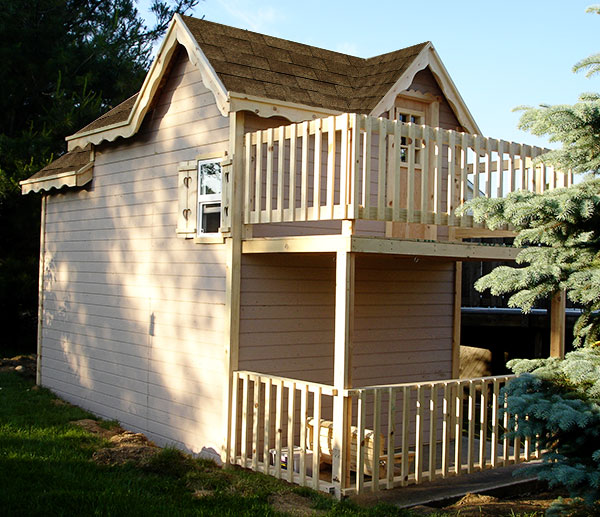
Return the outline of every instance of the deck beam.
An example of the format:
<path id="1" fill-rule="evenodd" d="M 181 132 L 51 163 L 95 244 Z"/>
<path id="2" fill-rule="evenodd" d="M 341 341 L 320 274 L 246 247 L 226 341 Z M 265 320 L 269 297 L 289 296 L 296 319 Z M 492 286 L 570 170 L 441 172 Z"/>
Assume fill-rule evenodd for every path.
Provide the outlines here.
<path id="1" fill-rule="evenodd" d="M 333 253 L 342 252 L 388 254 L 403 256 L 436 257 L 465 261 L 470 260 L 483 261 L 481 260 L 507 261 L 514 260 L 522 249 L 509 246 L 501 246 L 483 245 L 476 243 L 438 242 L 405 240 L 389 238 L 366 237 L 336 234 L 330 235 L 260 238 L 247 239 L 242 244 L 242 253 L 248 254 L 259 253 Z"/>

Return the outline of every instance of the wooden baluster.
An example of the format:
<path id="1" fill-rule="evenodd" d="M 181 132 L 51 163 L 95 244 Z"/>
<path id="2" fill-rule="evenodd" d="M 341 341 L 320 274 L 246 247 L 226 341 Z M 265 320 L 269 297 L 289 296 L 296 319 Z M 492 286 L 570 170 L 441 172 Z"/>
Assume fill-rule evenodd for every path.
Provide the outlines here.
<path id="1" fill-rule="evenodd" d="M 294 477 L 294 439 L 295 417 L 295 410 L 296 406 L 295 402 L 296 382 L 292 382 L 288 384 L 288 409 L 287 450 L 288 454 L 287 467 L 287 478 L 290 483 L 293 483 Z"/>
<path id="2" fill-rule="evenodd" d="M 456 163 L 455 156 L 456 152 L 455 141 L 455 131 L 448 131 L 448 145 L 447 160 L 448 164 L 447 185 L 447 203 L 448 225 L 453 227 L 455 224 L 455 219 L 454 212 L 457 207 L 457 202 L 456 167 Z"/>
<path id="3" fill-rule="evenodd" d="M 492 194 L 492 153 L 490 143 L 491 145 L 490 139 L 484 138 L 485 159 L 485 163 L 484 167 L 486 180 L 486 197 L 491 198 Z"/>
<path id="4" fill-rule="evenodd" d="M 429 407 L 430 418 L 429 441 L 429 481 L 434 481 L 436 474 L 437 452 L 437 384 L 431 384 Z"/>
<path id="5" fill-rule="evenodd" d="M 387 488 L 389 489 L 393 488 L 394 472 L 395 441 L 396 403 L 396 391 L 392 388 L 388 388 L 388 421 L 387 452 L 387 458 L 386 462 L 387 468 Z"/>
<path id="6" fill-rule="evenodd" d="M 443 411 L 442 434 L 442 477 L 446 478 L 449 471 L 449 457 L 451 433 L 451 413 L 450 413 L 452 404 L 450 403 L 451 389 L 448 383 L 444 381 L 443 402 Z"/>
<path id="7" fill-rule="evenodd" d="M 467 473 L 472 473 L 474 464 L 474 450 L 475 428 L 475 385 L 473 381 L 469 381 L 468 408 L 468 436 L 467 459 Z"/>
<path id="8" fill-rule="evenodd" d="M 487 428 L 488 420 L 487 416 L 488 398 L 488 392 L 487 390 L 488 384 L 486 380 L 481 383 L 480 406 L 480 429 L 479 452 L 479 469 L 482 470 L 485 468 L 486 462 Z"/>
<path id="9" fill-rule="evenodd" d="M 514 144 L 509 142 L 509 181 L 510 183 L 509 192 L 513 192 L 516 190 L 515 171 L 515 156 L 513 150 Z"/>
<path id="10" fill-rule="evenodd" d="M 272 221 L 272 192 L 274 156 L 274 129 L 270 127 L 267 131 L 267 157 L 266 172 L 265 207 L 266 211 L 264 221 L 268 223 Z"/>
<path id="11" fill-rule="evenodd" d="M 503 159 L 504 153 L 504 141 L 500 140 L 498 141 L 497 162 L 498 181 L 497 194 L 497 198 L 503 198 L 504 182 L 504 163 Z"/>
<path id="12" fill-rule="evenodd" d="M 256 134 L 257 143 L 256 148 L 256 162 L 255 185 L 255 198 L 254 202 L 255 210 L 255 217 L 254 222 L 259 223 L 261 222 L 262 206 L 262 137 L 263 131 L 258 131 Z"/>
<path id="13" fill-rule="evenodd" d="M 436 139 L 436 154 L 435 177 L 434 206 L 435 218 L 434 223 L 439 226 L 442 222 L 442 202 L 443 164 L 443 131 L 439 128 L 435 128 L 434 131 Z"/>
<path id="14" fill-rule="evenodd" d="M 462 430 L 463 408 L 463 384 L 459 381 L 456 385 L 456 391 L 455 406 L 456 410 L 455 431 L 455 474 L 460 475 L 462 472 Z"/>
<path id="15" fill-rule="evenodd" d="M 356 482 L 357 492 L 360 494 L 364 488 L 365 453 L 365 439 L 366 417 L 366 410 L 367 406 L 366 401 L 366 391 L 360 391 L 358 396 L 357 419 L 357 447 L 356 458 L 357 464 L 356 469 Z"/>
<path id="16" fill-rule="evenodd" d="M 481 137 L 478 135 L 474 135 L 474 140 L 473 149 L 474 153 L 473 174 L 474 174 L 473 181 L 473 198 L 480 197 L 480 174 L 479 170 L 480 160 L 480 153 Z"/>
<path id="17" fill-rule="evenodd" d="M 270 460 L 271 427 L 271 404 L 272 380 L 270 377 L 265 380 L 265 393 L 264 416 L 264 430 L 263 453 L 263 465 L 265 474 L 270 474 L 270 467 L 269 469 Z"/>
<path id="18" fill-rule="evenodd" d="M 365 125 L 363 161 L 363 198 L 362 202 L 363 208 L 363 218 L 371 219 L 371 155 L 373 117 L 365 117 L 363 118 Z"/>
<path id="19" fill-rule="evenodd" d="M 309 123 L 305 120 L 302 124 L 302 128 L 301 167 L 301 185 L 300 208 L 300 213 L 301 215 L 299 220 L 306 221 L 308 213 L 308 165 L 309 143 Z"/>
<path id="20" fill-rule="evenodd" d="M 230 450 L 229 455 L 229 462 L 235 465 L 237 456 L 237 432 L 238 410 L 238 401 L 239 379 L 239 372 L 234 372 L 232 378 L 231 407 L 231 412 L 230 416 L 231 420 L 230 427 L 230 431 L 229 446 Z"/>
<path id="21" fill-rule="evenodd" d="M 245 136 L 245 173 L 244 190 L 245 194 L 244 219 L 244 224 L 251 224 L 251 200 L 252 182 L 251 173 L 252 139 L 252 134 L 248 132 Z"/>
<path id="22" fill-rule="evenodd" d="M 360 168 L 360 120 L 356 114 L 352 114 L 350 117 L 351 126 L 349 132 L 350 140 L 348 148 L 349 156 L 349 210 L 347 216 L 350 219 L 355 220 L 359 218 L 360 198 L 359 196 L 360 190 L 361 175 L 359 174 Z"/>
<path id="23" fill-rule="evenodd" d="M 314 404 L 313 419 L 313 442 L 312 446 L 313 450 L 312 479 L 312 486 L 315 491 L 319 489 L 320 476 L 319 478 L 320 470 L 320 461 L 321 455 L 320 438 L 321 408 L 322 388 L 317 386 L 314 393 L 314 399 L 313 406 Z"/>
<path id="24" fill-rule="evenodd" d="M 275 460 L 275 476 L 279 479 L 281 479 L 281 465 L 282 443 L 282 435 L 283 431 L 282 427 L 283 415 L 283 394 L 284 386 L 283 381 L 278 381 L 276 385 L 277 392 L 276 405 L 276 420 L 275 425 L 276 429 L 275 442 L 276 455 Z"/>
<path id="25" fill-rule="evenodd" d="M 374 404 L 373 427 L 373 439 L 372 443 L 373 447 L 371 466 L 372 470 L 372 481 L 373 483 L 372 488 L 373 492 L 379 491 L 380 469 L 379 458 L 380 460 L 381 440 L 381 390 L 377 388 L 374 392 Z"/>
<path id="26" fill-rule="evenodd" d="M 340 191 L 341 219 L 347 219 L 348 215 L 349 189 L 350 189 L 349 180 L 349 158 L 348 154 L 349 136 L 349 114 L 340 115 L 342 123 L 341 136 L 340 178 Z"/>
<path id="27" fill-rule="evenodd" d="M 287 221 L 296 221 L 296 188 L 297 144 L 297 125 L 293 123 L 290 127 L 291 132 L 290 135 L 290 164 L 289 169 L 290 173 L 289 182 L 289 215 Z"/>
<path id="28" fill-rule="evenodd" d="M 247 439 L 248 417 L 249 376 L 245 373 L 242 378 L 243 380 L 242 411 L 241 434 L 241 465 L 243 468 L 247 468 Z"/>
<path id="29" fill-rule="evenodd" d="M 277 221 L 282 222 L 284 219 L 284 168 L 285 146 L 285 129 L 283 126 L 279 128 L 278 153 L 277 189 L 277 215 L 278 213 Z"/>
<path id="30" fill-rule="evenodd" d="M 328 125 L 328 145 L 327 168 L 327 199 L 326 203 L 328 208 L 328 212 L 329 219 L 334 219 L 335 189 L 335 180 L 336 158 L 336 118 L 333 116 L 327 119 Z"/>
<path id="31" fill-rule="evenodd" d="M 392 221 L 400 221 L 401 199 L 400 195 L 401 173 L 401 140 L 402 136 L 407 136 L 405 127 L 402 123 L 396 122 L 394 124 L 394 150 L 391 159 L 390 169 L 392 176 Z"/>
<path id="32" fill-rule="evenodd" d="M 499 416 L 499 384 L 498 379 L 494 378 L 493 382 L 492 403 L 492 424 L 491 447 L 491 464 L 492 468 L 496 468 L 498 465 L 498 450 Z"/>
<path id="33" fill-rule="evenodd" d="M 408 483 L 409 459 L 409 441 L 410 419 L 410 402 L 411 392 L 409 387 L 406 386 L 402 388 L 403 397 L 402 414 L 402 426 L 401 449 L 402 454 L 401 463 L 401 485 L 405 487 Z"/>
<path id="34" fill-rule="evenodd" d="M 322 145 L 322 120 L 318 118 L 315 122 L 315 134 L 314 157 L 314 170 L 313 193 L 313 219 L 320 220 L 321 218 L 320 208 L 321 204 L 321 165 L 322 153 L 321 149 Z"/>
<path id="35" fill-rule="evenodd" d="M 415 135 L 415 128 L 412 123 L 408 123 L 408 131 L 407 135 L 408 147 L 408 158 L 407 181 L 407 188 L 406 192 L 407 198 L 406 202 L 407 210 L 407 222 L 415 222 L 414 211 L 415 211 L 414 202 L 416 194 L 415 189 L 415 148 L 416 144 Z"/>
<path id="36" fill-rule="evenodd" d="M 421 214 L 420 221 L 423 225 L 429 222 L 428 218 L 429 214 L 429 203 L 430 195 L 429 191 L 430 185 L 429 179 L 430 175 L 429 162 L 429 155 L 431 147 L 430 138 L 430 128 L 423 124 L 421 127 L 423 134 L 423 145 L 421 153 L 422 166 L 421 169 L 421 197 L 420 206 Z"/>
<path id="37" fill-rule="evenodd" d="M 301 401 L 300 424 L 300 463 L 299 468 L 300 486 L 306 486 L 306 461 L 307 442 L 306 440 L 307 436 L 308 404 L 308 385 L 304 384 L 301 391 Z"/>
<path id="38" fill-rule="evenodd" d="M 509 448 L 510 448 L 508 434 L 509 431 L 510 415 L 508 411 L 507 396 L 505 392 L 503 403 L 503 423 L 504 429 L 503 444 L 503 448 L 502 465 L 505 466 L 510 463 Z"/>
<path id="39" fill-rule="evenodd" d="M 468 135 L 465 133 L 461 133 L 461 153 L 460 158 L 461 180 L 461 184 L 460 203 L 463 204 L 467 201 L 468 193 L 470 188 L 468 178 Z M 460 227 L 468 227 L 468 221 L 467 216 L 463 215 L 460 222 Z"/>
<path id="40" fill-rule="evenodd" d="M 421 385 L 417 385 L 416 402 L 416 426 L 415 449 L 415 483 L 418 484 L 422 482 L 423 457 L 423 453 L 422 449 L 423 445 L 422 440 L 423 418 L 423 389 Z"/>
<path id="41" fill-rule="evenodd" d="M 260 437 L 259 436 L 259 423 L 261 411 L 261 400 L 260 396 L 261 386 L 261 377 L 257 375 L 253 377 L 254 383 L 254 392 L 253 415 L 252 438 L 252 470 L 258 471 L 258 446 Z"/>
<path id="42" fill-rule="evenodd" d="M 387 196 L 386 187 L 386 178 L 387 166 L 386 162 L 387 158 L 387 120 L 379 118 L 379 141 L 378 172 L 378 183 L 377 206 L 377 220 L 383 221 L 386 220 L 386 200 Z"/>

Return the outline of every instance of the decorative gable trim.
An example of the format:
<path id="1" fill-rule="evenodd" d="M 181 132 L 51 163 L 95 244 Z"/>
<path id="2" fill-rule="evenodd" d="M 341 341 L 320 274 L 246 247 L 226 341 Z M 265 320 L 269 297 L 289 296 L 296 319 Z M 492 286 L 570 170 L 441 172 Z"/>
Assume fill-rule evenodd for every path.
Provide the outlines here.
<path id="1" fill-rule="evenodd" d="M 137 133 L 167 70 L 178 44 L 182 45 L 186 49 L 189 59 L 200 71 L 204 84 L 214 94 L 218 108 L 223 115 L 227 116 L 229 112 L 229 100 L 227 91 L 206 57 L 180 16 L 176 14 L 173 19 L 157 55 L 151 66 L 133 106 L 128 118 L 124 121 L 100 128 L 74 134 L 66 138 L 69 150 L 79 147 L 83 147 L 90 143 L 97 145 L 104 141 L 114 141 L 117 137 L 128 138 Z"/>
<path id="2" fill-rule="evenodd" d="M 447 100 L 454 111 L 457 118 L 466 131 L 472 134 L 481 134 L 480 130 L 454 84 L 440 58 L 432 44 L 428 43 L 387 93 L 383 97 L 371 112 L 370 116 L 379 116 L 393 108 L 397 96 L 402 94 L 410 88 L 416 74 L 420 71 L 428 67 L 438 82 Z"/>

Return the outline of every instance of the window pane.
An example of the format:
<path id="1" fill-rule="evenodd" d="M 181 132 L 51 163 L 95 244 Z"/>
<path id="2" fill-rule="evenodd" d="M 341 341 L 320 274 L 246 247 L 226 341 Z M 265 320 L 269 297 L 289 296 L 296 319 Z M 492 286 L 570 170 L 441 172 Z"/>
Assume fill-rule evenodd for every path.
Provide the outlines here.
<path id="1" fill-rule="evenodd" d="M 217 162 L 210 163 L 204 163 L 200 165 L 199 174 L 199 195 L 221 194 L 221 165 Z"/>
<path id="2" fill-rule="evenodd" d="M 201 233 L 218 233 L 220 226 L 220 219 L 221 207 L 220 203 L 206 203 L 201 205 Z"/>

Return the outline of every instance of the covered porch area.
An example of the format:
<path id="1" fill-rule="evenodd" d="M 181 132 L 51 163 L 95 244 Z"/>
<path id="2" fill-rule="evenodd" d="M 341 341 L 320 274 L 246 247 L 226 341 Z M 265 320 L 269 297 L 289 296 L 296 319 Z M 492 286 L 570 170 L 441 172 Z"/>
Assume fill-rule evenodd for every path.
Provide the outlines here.
<path id="1" fill-rule="evenodd" d="M 460 260 L 511 260 L 517 249 L 455 242 L 429 242 L 341 235 L 246 239 L 242 244 L 240 337 L 238 366 L 232 375 L 228 455 L 229 462 L 340 496 L 420 483 L 526 461 L 538 455 L 534 439 L 524 444 L 503 438 L 510 419 L 499 411 L 505 405 L 499 391 L 512 378 L 508 376 L 458 380 L 458 347 L 460 340 Z"/>

